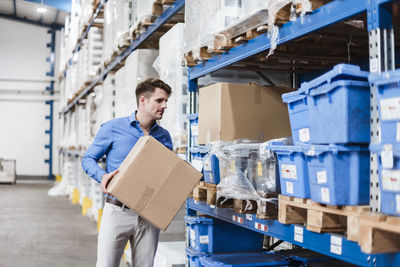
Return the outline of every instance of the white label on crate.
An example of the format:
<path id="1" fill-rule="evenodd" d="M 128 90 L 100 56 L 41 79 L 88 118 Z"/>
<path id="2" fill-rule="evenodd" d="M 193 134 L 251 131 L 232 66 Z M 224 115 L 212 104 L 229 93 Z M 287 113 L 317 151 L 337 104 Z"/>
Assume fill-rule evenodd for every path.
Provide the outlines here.
<path id="1" fill-rule="evenodd" d="M 286 190 L 288 194 L 294 194 L 293 183 L 288 181 L 286 181 Z"/>
<path id="2" fill-rule="evenodd" d="M 216 206 L 214 205 L 210 205 L 208 206 L 212 209 L 215 209 Z"/>
<path id="3" fill-rule="evenodd" d="M 386 169 L 382 170 L 382 186 L 383 190 L 394 191 L 400 191 L 400 170 L 384 170 Z"/>
<path id="4" fill-rule="evenodd" d="M 303 243 L 303 227 L 298 226 L 294 226 L 294 240 L 298 242 Z"/>
<path id="5" fill-rule="evenodd" d="M 321 187 L 321 198 L 323 202 L 325 202 L 329 203 L 330 201 L 329 188 L 323 187 Z"/>
<path id="6" fill-rule="evenodd" d="M 400 139 L 400 123 L 396 123 L 396 141 L 398 141 L 399 143 Z"/>
<path id="7" fill-rule="evenodd" d="M 190 229 L 190 238 L 191 240 L 195 240 L 196 238 L 196 234 L 194 230 L 192 229 Z"/>
<path id="8" fill-rule="evenodd" d="M 387 148 L 381 151 L 381 158 L 382 166 L 383 168 L 392 169 L 393 167 L 393 149 L 392 151 L 391 147 L 387 147 Z"/>
<path id="9" fill-rule="evenodd" d="M 200 160 L 192 160 L 191 164 L 194 168 L 200 172 L 202 171 L 203 167 L 203 162 Z"/>
<path id="10" fill-rule="evenodd" d="M 297 179 L 297 172 L 296 165 L 288 164 L 281 164 L 281 168 L 282 178 L 293 179 Z"/>
<path id="11" fill-rule="evenodd" d="M 400 195 L 398 194 L 396 194 L 396 213 L 400 213 Z"/>
<path id="12" fill-rule="evenodd" d="M 205 236 L 199 236 L 200 244 L 208 244 L 209 243 L 209 239 L 208 235 L 203 235 Z"/>
<path id="13" fill-rule="evenodd" d="M 200 202 L 198 200 L 194 200 L 194 203 L 197 204 Z"/>
<path id="14" fill-rule="evenodd" d="M 246 214 L 246 219 L 252 221 L 252 214 Z"/>
<path id="15" fill-rule="evenodd" d="M 301 142 L 306 142 L 310 141 L 310 135 L 309 128 L 301 128 L 303 129 L 299 129 L 299 138 Z"/>
<path id="16" fill-rule="evenodd" d="M 395 97 L 397 98 L 392 98 L 384 99 L 380 100 L 380 105 L 381 119 L 384 120 L 393 120 L 400 119 L 400 97 Z"/>
<path id="17" fill-rule="evenodd" d="M 340 255 L 342 254 L 342 238 L 334 235 L 331 235 L 331 241 L 330 252 L 335 254 Z"/>
<path id="18" fill-rule="evenodd" d="M 327 183 L 327 174 L 326 170 L 321 171 L 317 172 L 317 182 L 318 184 L 322 184 Z"/>
<path id="19" fill-rule="evenodd" d="M 374 73 L 377 72 L 378 72 L 378 59 L 376 58 L 374 58 L 370 60 L 370 72 Z"/>
<path id="20" fill-rule="evenodd" d="M 212 171 L 211 165 L 211 161 L 210 158 L 207 158 L 204 162 L 204 171 Z"/>
<path id="21" fill-rule="evenodd" d="M 198 136 L 199 130 L 198 125 L 192 125 L 191 128 L 191 132 L 192 136 Z"/>

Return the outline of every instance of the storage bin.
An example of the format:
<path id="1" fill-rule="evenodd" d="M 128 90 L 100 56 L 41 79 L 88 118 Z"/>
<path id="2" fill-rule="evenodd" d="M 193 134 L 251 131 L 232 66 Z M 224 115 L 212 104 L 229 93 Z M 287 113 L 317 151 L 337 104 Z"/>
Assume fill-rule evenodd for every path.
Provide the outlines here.
<path id="1" fill-rule="evenodd" d="M 191 248 L 186 248 L 186 251 L 188 259 L 188 267 L 200 267 L 202 266 L 200 262 L 200 258 L 208 256 L 209 254 L 202 252 L 197 251 Z"/>
<path id="2" fill-rule="evenodd" d="M 333 205 L 360 205 L 369 204 L 369 183 L 370 177 L 369 173 L 370 159 L 370 154 L 367 146 L 323 145 L 309 145 L 303 144 L 302 148 L 306 155 L 310 187 L 311 199 L 317 202 Z"/>
<path id="3" fill-rule="evenodd" d="M 190 247 L 200 252 L 211 253 L 242 251 L 258 251 L 262 250 L 263 239 L 263 235 L 254 231 L 215 219 L 207 217 L 193 216 L 186 216 L 185 219 L 189 232 Z"/>
<path id="4" fill-rule="evenodd" d="M 372 153 L 376 153 L 378 158 L 379 187 L 380 189 L 380 211 L 385 214 L 400 216 L 400 144 L 371 144 L 370 147 Z"/>
<path id="5" fill-rule="evenodd" d="M 370 90 L 369 83 L 364 81 L 355 81 L 343 80 L 327 84 L 314 89 L 310 89 L 308 96 L 310 137 L 310 143 L 315 144 L 327 144 L 334 143 L 338 144 L 361 143 L 369 143 L 370 139 Z"/>
<path id="6" fill-rule="evenodd" d="M 295 145 L 284 145 L 280 143 L 273 143 L 266 146 L 266 149 L 272 150 L 277 154 L 279 167 L 279 171 L 281 190 L 281 194 L 291 196 L 302 198 L 310 198 L 310 194 L 307 162 L 306 157 L 303 151 L 302 147 Z"/>
<path id="7" fill-rule="evenodd" d="M 378 106 L 380 123 L 381 131 L 381 143 L 396 143 L 400 142 L 400 70 L 394 70 L 396 71 L 385 72 L 381 74 L 370 74 L 370 80 L 371 86 L 376 85 L 377 91 L 378 92 L 377 97 Z"/>
<path id="8" fill-rule="evenodd" d="M 305 91 L 306 94 L 308 94 L 310 90 L 319 87 L 339 81 L 343 80 L 354 81 L 368 81 L 369 73 L 361 70 L 359 66 L 348 64 L 339 64 L 335 66 L 334 65 L 333 69 L 318 77 L 308 82 L 303 82 L 301 85 L 301 90 Z"/>
<path id="9" fill-rule="evenodd" d="M 189 121 L 189 125 L 190 143 L 190 147 L 197 147 L 198 145 L 198 135 L 199 131 L 198 124 L 198 115 L 197 113 L 195 114 L 188 114 L 187 117 Z"/>
<path id="10" fill-rule="evenodd" d="M 332 87 L 335 82 L 344 80 L 349 81 L 358 81 L 367 82 L 369 73 L 364 71 L 361 71 L 359 66 L 344 64 L 338 64 L 333 69 L 322 75 L 308 82 L 302 83 L 300 88 L 296 91 L 282 95 L 283 102 L 287 103 L 292 134 L 293 142 L 295 144 L 299 142 L 306 143 L 313 143 L 311 135 L 310 123 L 314 121 L 310 117 L 310 100 L 308 96 L 312 90 L 315 90 L 325 86 Z M 336 105 L 341 103 L 340 100 Z M 324 125 L 327 121 L 323 121 Z M 335 143 L 333 142 L 325 142 L 328 143 Z"/>
<path id="11" fill-rule="evenodd" d="M 220 162 L 217 156 L 213 154 L 207 154 L 205 158 L 204 159 L 204 181 L 208 183 L 218 184 L 220 181 L 220 166 L 219 164 Z"/>
<path id="12" fill-rule="evenodd" d="M 304 143 L 309 143 L 310 139 L 309 122 L 308 98 L 304 89 L 300 88 L 300 89 L 294 92 L 283 94 L 282 97 L 283 102 L 287 103 L 288 107 L 289 117 L 292 135 L 293 143 L 303 142 Z"/>
<path id="13" fill-rule="evenodd" d="M 205 257 L 201 257 L 200 260 L 201 266 L 208 267 L 227 267 L 238 266 L 242 267 L 263 266 L 291 266 L 291 263 L 286 257 L 269 252 L 260 252 L 256 253 L 252 252 L 253 253 L 238 253 L 228 254 L 210 255 Z"/>

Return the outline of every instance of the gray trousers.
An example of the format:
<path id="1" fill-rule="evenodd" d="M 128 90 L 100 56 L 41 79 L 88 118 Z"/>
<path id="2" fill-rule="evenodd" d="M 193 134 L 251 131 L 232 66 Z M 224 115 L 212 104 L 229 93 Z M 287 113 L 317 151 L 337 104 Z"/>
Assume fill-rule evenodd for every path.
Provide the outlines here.
<path id="1" fill-rule="evenodd" d="M 96 267 L 118 267 L 123 253 L 128 240 L 130 241 L 132 252 L 132 267 L 152 267 L 159 239 L 159 230 L 144 219 L 139 216 L 132 210 L 125 208 L 124 209 L 113 204 L 105 203 L 102 216 L 100 229 L 98 237 L 98 244 L 97 263 Z"/>

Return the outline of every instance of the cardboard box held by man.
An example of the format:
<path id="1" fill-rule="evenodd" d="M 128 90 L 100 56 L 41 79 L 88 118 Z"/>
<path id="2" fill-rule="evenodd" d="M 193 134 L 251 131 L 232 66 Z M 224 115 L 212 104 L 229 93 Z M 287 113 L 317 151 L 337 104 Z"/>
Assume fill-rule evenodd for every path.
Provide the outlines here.
<path id="1" fill-rule="evenodd" d="M 114 196 L 127 206 L 156 227 L 164 231 L 178 212 L 191 192 L 203 175 L 188 163 L 180 158 L 175 154 L 151 136 L 146 136 L 140 138 L 123 162 L 119 168 L 119 171 L 107 186 L 107 190 Z"/>

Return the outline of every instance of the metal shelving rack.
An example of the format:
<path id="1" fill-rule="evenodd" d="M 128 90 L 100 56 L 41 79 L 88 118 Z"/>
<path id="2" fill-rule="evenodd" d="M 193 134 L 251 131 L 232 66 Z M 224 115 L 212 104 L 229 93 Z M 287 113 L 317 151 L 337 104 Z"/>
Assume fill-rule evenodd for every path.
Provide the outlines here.
<path id="1" fill-rule="evenodd" d="M 72 64 L 74 55 L 79 51 L 82 45 L 84 40 L 86 39 L 90 29 L 95 23 L 95 21 L 101 13 L 105 3 L 108 1 L 106 0 L 101 0 L 98 6 L 91 17 L 85 30 L 81 36 L 78 40 L 70 58 L 67 63 L 67 64 L 64 69 L 61 73 L 60 78 L 65 78 L 67 71 L 67 70 Z"/>
<path id="2" fill-rule="evenodd" d="M 142 44 L 155 32 L 162 26 L 172 17 L 184 6 L 185 2 L 184 0 L 175 0 L 168 9 L 167 9 L 141 34 L 140 34 L 138 38 L 130 42 L 130 45 L 121 53 L 105 68 L 102 71 L 97 77 L 95 77 L 89 85 L 66 107 L 62 111 L 61 113 L 64 114 L 68 113 L 79 101 L 81 99 L 87 95 L 99 82 L 103 81 L 109 72 L 111 71 Z"/>
<path id="3" fill-rule="evenodd" d="M 310 14 L 306 15 L 303 19 L 287 23 L 280 27 L 278 45 L 290 42 L 313 32 L 340 22 L 355 16 L 366 14 L 368 29 L 369 55 L 370 72 L 379 72 L 394 69 L 395 53 L 394 33 L 392 23 L 392 6 L 395 1 L 391 0 L 335 0 L 321 7 Z M 239 214 L 230 209 L 217 208 L 208 205 L 204 202 L 196 202 L 191 197 L 187 201 L 187 215 L 194 215 L 198 212 L 253 230 L 338 259 L 362 266 L 400 266 L 400 253 L 374 254 L 367 254 L 362 252 L 359 245 L 355 242 L 347 240 L 344 236 L 327 233 L 321 234 L 309 231 L 302 226 L 282 224 L 275 220 L 267 220 L 259 219 L 252 215 Z M 216 70 L 222 69 L 266 51 L 271 47 L 271 42 L 265 33 L 243 44 L 239 45 L 224 53 L 214 56 L 210 59 L 195 66 L 188 68 L 188 87 L 191 97 L 191 113 L 197 113 L 197 79 Z M 379 211 L 379 188 L 377 170 L 377 160 L 376 155 L 371 155 L 371 208 L 374 212 Z M 371 88 L 371 143 L 380 143 L 380 129 L 375 94 L 376 88 Z"/>

